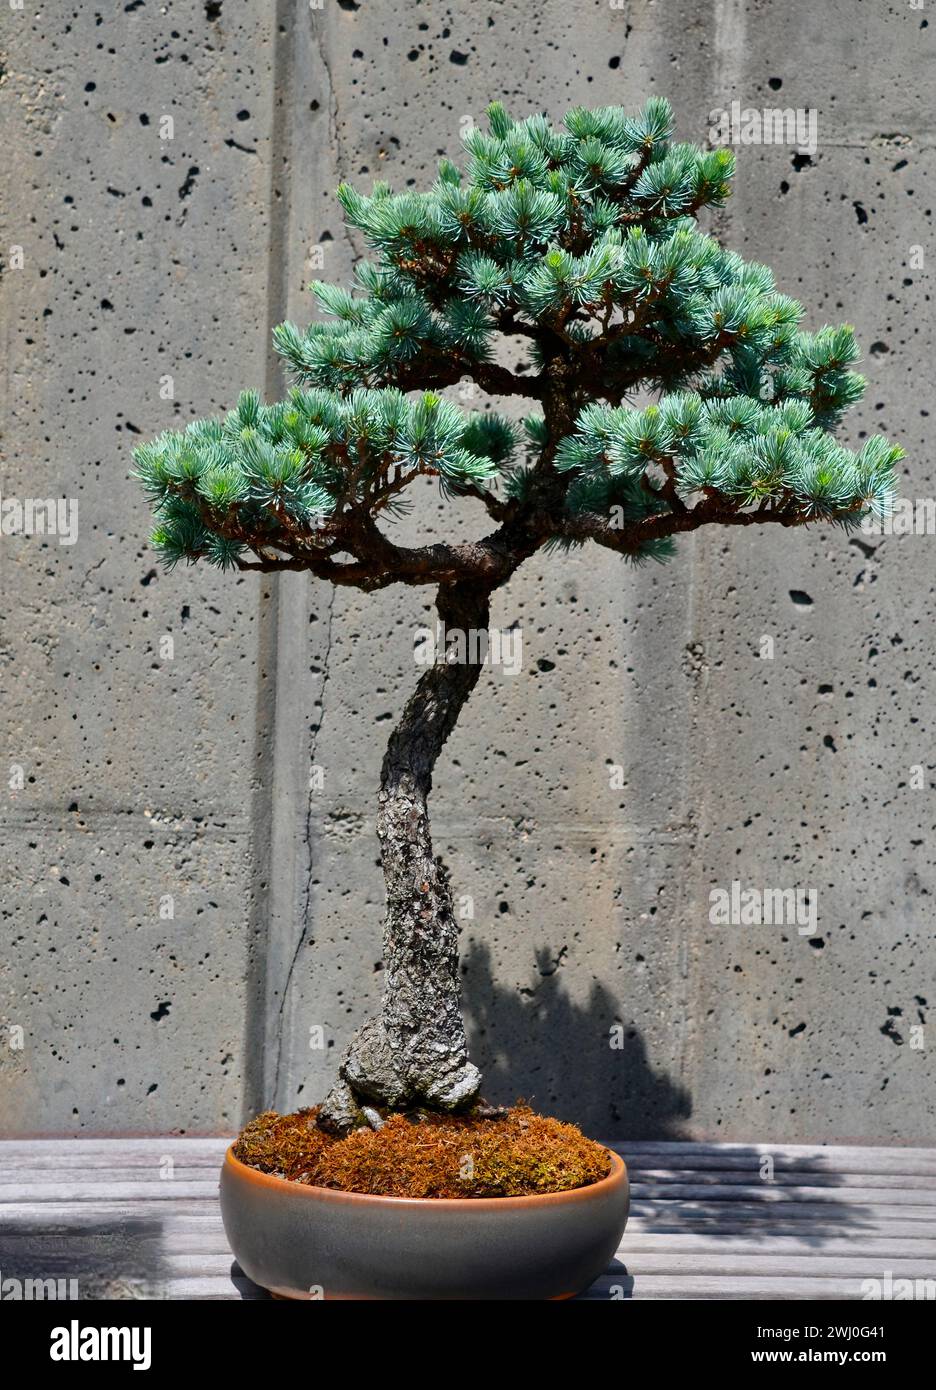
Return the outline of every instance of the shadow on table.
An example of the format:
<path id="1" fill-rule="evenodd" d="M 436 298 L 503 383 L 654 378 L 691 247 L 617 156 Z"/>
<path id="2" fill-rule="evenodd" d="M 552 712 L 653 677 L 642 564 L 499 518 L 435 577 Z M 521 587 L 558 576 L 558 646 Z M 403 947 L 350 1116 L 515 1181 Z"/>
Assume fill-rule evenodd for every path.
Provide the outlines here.
<path id="1" fill-rule="evenodd" d="M 15 1280 L 22 1297 L 50 1299 L 71 1298 L 86 1300 L 159 1299 L 167 1296 L 164 1291 L 173 1274 L 165 1257 L 162 1220 L 158 1217 L 116 1217 L 108 1220 L 96 1215 L 85 1218 L 79 1209 L 65 1220 L 58 1216 L 45 1218 L 41 1213 L 31 1216 L 28 1223 L 22 1220 L 7 1221 L 0 1235 L 0 1267 L 5 1288 L 8 1280 Z"/>
<path id="2" fill-rule="evenodd" d="M 246 1301 L 275 1301 L 272 1296 L 267 1290 L 256 1284 L 245 1274 L 236 1261 L 232 1261 L 230 1272 L 231 1281 L 241 1298 Z"/>
<path id="3" fill-rule="evenodd" d="M 778 1237 L 794 1237 L 805 1255 L 837 1235 L 874 1226 L 866 1204 L 847 1200 L 843 1176 L 818 1158 L 807 1162 L 755 1145 L 734 1144 L 725 1149 L 688 1142 L 686 1125 L 693 1111 L 687 1090 L 651 1065 L 643 1038 L 634 1027 L 620 1026 L 619 1001 L 597 980 L 583 1002 L 570 996 L 548 950 L 540 950 L 526 986 L 508 987 L 494 979 L 488 946 L 474 941 L 465 953 L 463 987 L 472 1054 L 485 1075 L 485 1096 L 506 1104 L 521 1096 L 539 1109 L 580 1125 L 584 1131 L 612 1142 L 628 1162 L 632 1197 L 630 1232 L 637 1226 L 642 1234 L 714 1237 L 727 1243 L 743 1238 L 762 1250 Z M 641 1257 L 637 1254 L 625 1264 L 619 1258 L 583 1298 L 632 1298 Z M 718 1272 L 718 1248 L 711 1253 L 712 1273 Z"/>

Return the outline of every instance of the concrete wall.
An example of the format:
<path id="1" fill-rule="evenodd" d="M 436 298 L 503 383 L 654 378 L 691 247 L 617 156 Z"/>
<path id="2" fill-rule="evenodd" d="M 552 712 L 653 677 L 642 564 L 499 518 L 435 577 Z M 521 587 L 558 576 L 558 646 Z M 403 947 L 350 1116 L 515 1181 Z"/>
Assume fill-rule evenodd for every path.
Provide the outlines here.
<path id="1" fill-rule="evenodd" d="M 0 1127 L 3 1133 L 231 1130 L 260 1106 L 314 1103 L 355 1023 L 380 994 L 380 881 L 373 827 L 374 788 L 390 723 L 414 681 L 413 630 L 429 613 L 421 593 L 339 594 L 304 577 L 226 579 L 205 569 L 158 575 L 145 547 L 146 508 L 124 472 L 133 440 L 231 403 L 242 385 L 280 386 L 267 344 L 273 322 L 311 317 L 308 278 L 343 279 L 362 246 L 344 230 L 330 192 L 339 178 L 421 185 L 494 95 L 518 113 L 670 96 L 684 137 L 704 141 L 713 108 L 787 106 L 818 110 L 819 145 L 810 159 L 783 145 L 741 148 L 735 198 L 716 226 L 728 244 L 775 267 L 781 287 L 805 301 L 810 326 L 848 318 L 868 349 L 869 396 L 847 425 L 848 443 L 882 427 L 908 449 L 906 496 L 933 494 L 929 425 L 932 337 L 928 185 L 933 159 L 925 11 L 885 3 L 651 0 L 470 4 L 163 3 L 39 8 L 4 15 L 4 142 L 17 148 L 2 213 L 5 429 L 2 495 L 77 497 L 80 538 L 0 538 L 4 900 L 0 998 Z M 464 920 L 465 995 L 476 1053 L 495 1099 L 523 1096 L 602 1135 L 931 1142 L 936 1083 L 924 1023 L 934 992 L 932 536 L 868 538 L 819 531 L 778 538 L 714 533 L 684 543 L 671 566 L 634 572 L 603 552 L 532 561 L 496 599 L 494 622 L 523 628 L 522 673 L 485 675 L 448 748 L 433 797 L 437 842 L 474 914 Z M 818 930 L 709 925 L 709 891 L 741 884 L 818 889 Z M 483 525 L 469 503 L 455 517 L 428 488 L 407 531 Z M 323 790 L 308 794 L 309 766 L 323 769 Z"/>

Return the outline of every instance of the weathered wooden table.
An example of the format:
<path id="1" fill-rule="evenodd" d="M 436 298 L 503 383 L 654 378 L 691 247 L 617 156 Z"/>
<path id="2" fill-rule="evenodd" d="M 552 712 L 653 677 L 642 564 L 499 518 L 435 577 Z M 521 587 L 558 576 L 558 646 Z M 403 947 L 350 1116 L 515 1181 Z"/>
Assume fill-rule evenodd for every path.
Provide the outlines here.
<path id="1" fill-rule="evenodd" d="M 617 1146 L 630 1166 L 633 1211 L 615 1261 L 584 1297 L 591 1299 L 862 1299 L 877 1286 L 886 1299 L 910 1287 L 896 1281 L 936 1280 L 936 1149 L 783 1146 L 681 1143 L 633 1143 Z M 268 1297 L 235 1266 L 221 1224 L 217 1197 L 218 1171 L 227 1141 L 219 1137 L 0 1141 L 0 1279 L 74 1278 L 81 1298 L 258 1299 Z M 927 1295 L 923 1285 L 914 1285 L 917 1297 Z"/>

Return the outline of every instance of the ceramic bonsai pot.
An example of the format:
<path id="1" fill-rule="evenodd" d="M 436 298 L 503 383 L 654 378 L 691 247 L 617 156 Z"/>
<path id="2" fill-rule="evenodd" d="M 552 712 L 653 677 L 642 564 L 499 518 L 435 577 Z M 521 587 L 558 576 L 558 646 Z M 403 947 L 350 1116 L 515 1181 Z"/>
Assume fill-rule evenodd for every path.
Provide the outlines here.
<path id="1" fill-rule="evenodd" d="M 222 1170 L 220 1188 L 223 1224 L 234 1255 L 248 1277 L 277 1296 L 294 1299 L 490 1300 L 568 1298 L 588 1287 L 607 1268 L 625 1227 L 630 1202 L 626 1166 L 613 1152 L 609 1176 L 592 1185 L 558 1193 L 506 1198 L 418 1199 L 367 1195 L 305 1185 L 262 1173 L 239 1162 L 229 1148 Z"/>

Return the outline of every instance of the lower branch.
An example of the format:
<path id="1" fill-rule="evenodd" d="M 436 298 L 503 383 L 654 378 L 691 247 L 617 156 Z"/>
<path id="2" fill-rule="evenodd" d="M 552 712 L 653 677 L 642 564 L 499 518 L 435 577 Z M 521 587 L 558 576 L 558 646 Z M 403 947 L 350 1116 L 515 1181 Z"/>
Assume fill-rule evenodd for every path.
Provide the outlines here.
<path id="1" fill-rule="evenodd" d="M 624 554 L 635 553 L 649 541 L 692 531 L 711 524 L 738 526 L 777 524 L 788 528 L 807 525 L 822 519 L 791 507 L 781 507 L 771 510 L 743 511 L 720 496 L 708 496 L 691 508 L 658 513 L 636 522 L 616 527 L 597 514 L 565 518 L 559 532 L 566 537 L 582 541 L 591 540 L 605 547 Z M 843 510 L 840 514 L 862 510 L 860 501 L 853 508 Z"/>

